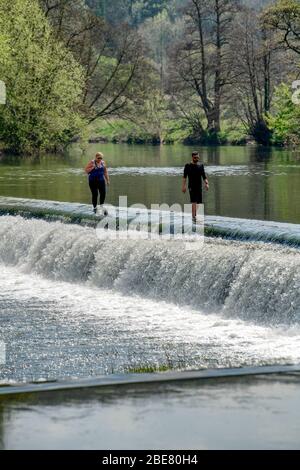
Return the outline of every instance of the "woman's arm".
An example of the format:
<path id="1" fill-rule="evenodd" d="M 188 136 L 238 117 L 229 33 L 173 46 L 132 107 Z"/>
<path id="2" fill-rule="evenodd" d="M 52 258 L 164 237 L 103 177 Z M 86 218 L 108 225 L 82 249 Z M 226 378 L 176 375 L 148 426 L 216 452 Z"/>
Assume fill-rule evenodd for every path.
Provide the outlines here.
<path id="1" fill-rule="evenodd" d="M 104 169 L 105 167 L 104 174 L 106 182 L 109 186 L 110 182 L 110 180 L 107 167 L 105 161 L 104 164 Z"/>
<path id="2" fill-rule="evenodd" d="M 90 161 L 92 162 L 89 162 L 87 166 L 85 167 L 85 171 L 87 174 L 91 173 L 91 172 L 95 167 L 94 161 Z"/>

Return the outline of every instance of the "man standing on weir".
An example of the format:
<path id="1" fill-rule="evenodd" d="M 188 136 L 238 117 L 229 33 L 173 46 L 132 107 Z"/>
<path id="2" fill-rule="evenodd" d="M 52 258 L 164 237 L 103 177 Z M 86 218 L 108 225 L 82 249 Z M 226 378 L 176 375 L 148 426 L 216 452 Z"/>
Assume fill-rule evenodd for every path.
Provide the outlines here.
<path id="1" fill-rule="evenodd" d="M 192 207 L 192 212 L 193 222 L 196 223 L 197 219 L 198 206 L 203 203 L 202 188 L 202 178 L 205 184 L 205 188 L 208 192 L 209 188 L 209 183 L 205 171 L 204 165 L 200 161 L 200 157 L 198 152 L 193 152 L 192 157 L 192 162 L 186 165 L 184 171 L 183 183 L 182 188 L 183 193 L 186 193 L 187 189 L 187 178 L 188 180 L 188 185 Z"/>

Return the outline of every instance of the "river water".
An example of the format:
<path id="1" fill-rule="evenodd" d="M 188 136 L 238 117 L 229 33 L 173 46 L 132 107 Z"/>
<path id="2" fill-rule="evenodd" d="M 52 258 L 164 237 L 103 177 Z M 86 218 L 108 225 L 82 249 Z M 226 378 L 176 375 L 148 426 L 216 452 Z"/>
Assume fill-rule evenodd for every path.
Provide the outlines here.
<path id="1" fill-rule="evenodd" d="M 184 164 L 190 161 L 191 148 L 179 145 L 162 147 L 106 144 L 107 145 L 91 145 L 84 154 L 75 146 L 64 156 L 48 156 L 38 159 L 24 159 L 8 157 L 0 159 L 0 181 L 1 195 L 22 198 L 90 203 L 90 196 L 86 182 L 86 178 L 82 170 L 88 160 L 94 157 L 96 151 L 102 151 L 110 169 L 112 184 L 109 190 L 108 202 L 117 206 L 119 195 L 127 195 L 129 204 L 141 203 L 150 208 L 151 204 L 172 203 L 184 204 L 188 199 L 181 194 L 181 180 Z M 211 185 L 211 192 L 205 196 L 205 211 L 207 215 L 285 222 L 300 224 L 300 152 L 274 149 L 269 150 L 252 147 L 222 147 L 220 148 L 205 148 L 201 150 L 202 159 L 206 166 Z"/>
<path id="2" fill-rule="evenodd" d="M 156 203 L 188 202 L 180 191 L 183 165 L 189 160 L 190 148 L 180 146 L 162 148 L 119 145 L 92 146 L 84 156 L 75 146 L 64 158 L 49 156 L 38 159 L 21 160 L 11 157 L 3 157 L 0 164 L 0 208 L 6 206 L 0 218 L 0 308 L 1 312 L 0 341 L 6 349 L 6 362 L 0 366 L 0 380 L 5 383 L 9 381 L 53 380 L 128 371 L 148 365 L 173 367 L 179 369 L 235 367 L 250 365 L 299 363 L 300 359 L 300 160 L 296 153 L 280 150 L 265 151 L 249 148 L 203 149 L 202 154 L 212 188 L 206 196 L 205 207 L 208 222 L 234 231 L 234 239 L 207 238 L 201 250 L 188 252 L 179 241 L 116 240 L 111 232 L 99 240 L 93 227 L 70 223 L 69 214 L 90 214 L 89 193 L 82 168 L 98 149 L 104 152 L 112 176 L 107 202 L 117 206 L 119 195 L 127 195 L 129 204 L 142 203 L 149 208 Z M 66 218 L 55 222 L 50 217 L 51 199 Z M 6 211 L 10 197 L 11 208 L 21 205 L 27 208 L 27 214 Z M 32 206 L 43 208 L 42 221 L 33 217 Z M 254 236 L 245 243 L 243 233 L 248 232 Z"/>

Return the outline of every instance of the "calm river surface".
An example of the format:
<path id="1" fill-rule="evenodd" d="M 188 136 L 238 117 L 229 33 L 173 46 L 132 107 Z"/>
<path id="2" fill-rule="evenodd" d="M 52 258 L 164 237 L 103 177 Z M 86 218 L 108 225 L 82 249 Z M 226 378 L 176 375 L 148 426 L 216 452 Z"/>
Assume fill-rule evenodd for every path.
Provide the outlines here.
<path id="1" fill-rule="evenodd" d="M 111 173 L 111 182 L 107 202 L 116 206 L 120 195 L 128 196 L 128 204 L 143 204 L 150 208 L 151 204 L 166 203 L 170 205 L 177 203 L 183 204 L 188 202 L 188 197 L 181 194 L 181 178 L 184 164 L 189 161 L 192 148 L 180 145 L 159 147 L 106 144 L 92 145 L 83 153 L 75 146 L 64 156 L 47 156 L 37 159 L 19 158 L 3 156 L 0 161 L 0 195 L 34 199 L 89 203 L 90 195 L 85 174 L 82 170 L 88 160 L 94 157 L 97 150 L 103 152 Z M 201 148 L 202 159 L 206 166 L 212 189 L 205 197 L 205 214 L 229 217 L 296 223 L 300 222 L 300 153 L 278 149 L 267 150 L 250 147 Z"/>

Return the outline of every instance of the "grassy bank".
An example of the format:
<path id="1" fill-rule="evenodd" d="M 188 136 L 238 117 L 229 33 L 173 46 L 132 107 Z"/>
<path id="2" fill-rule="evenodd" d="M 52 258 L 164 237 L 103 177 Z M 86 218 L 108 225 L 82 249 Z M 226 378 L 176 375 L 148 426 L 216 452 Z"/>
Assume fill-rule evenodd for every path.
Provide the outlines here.
<path id="1" fill-rule="evenodd" d="M 88 127 L 89 142 L 129 143 L 127 144 L 151 144 L 155 145 L 160 144 L 159 138 L 155 135 L 148 132 L 131 121 L 120 119 L 116 120 L 99 120 Z M 222 131 L 216 137 L 216 141 L 210 143 L 208 136 L 201 139 L 196 137 L 183 121 L 179 120 L 171 120 L 163 125 L 163 144 L 170 144 L 180 143 L 187 144 L 201 144 L 218 143 L 224 145 L 228 144 L 233 145 L 244 145 L 250 140 L 242 127 L 227 121 L 224 122 Z"/>

